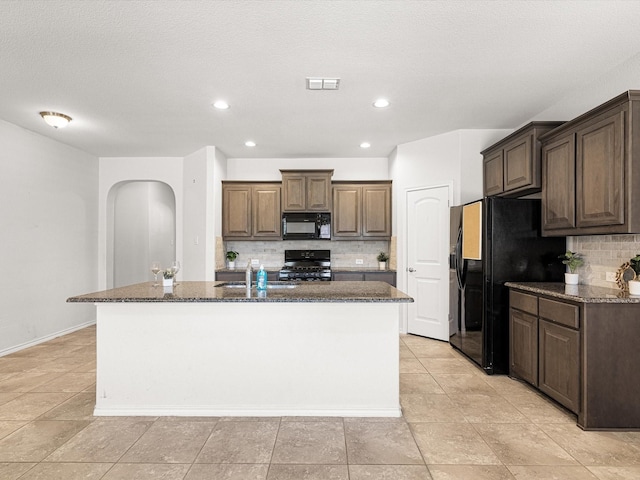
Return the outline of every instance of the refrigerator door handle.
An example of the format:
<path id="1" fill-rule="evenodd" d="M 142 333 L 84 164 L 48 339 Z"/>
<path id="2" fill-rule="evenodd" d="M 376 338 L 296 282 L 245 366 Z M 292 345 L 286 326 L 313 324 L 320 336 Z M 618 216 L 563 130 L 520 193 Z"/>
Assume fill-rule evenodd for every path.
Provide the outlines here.
<path id="1" fill-rule="evenodd" d="M 457 280 L 460 291 L 464 288 L 464 260 L 462 257 L 462 228 L 459 228 L 455 249 L 455 267 Z"/>

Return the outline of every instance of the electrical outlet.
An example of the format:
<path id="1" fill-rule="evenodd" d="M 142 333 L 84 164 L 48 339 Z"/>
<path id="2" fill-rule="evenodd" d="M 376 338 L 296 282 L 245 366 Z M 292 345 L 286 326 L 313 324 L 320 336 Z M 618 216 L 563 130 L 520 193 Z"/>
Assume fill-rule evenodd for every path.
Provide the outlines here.
<path id="1" fill-rule="evenodd" d="M 363 263 L 363 259 L 356 259 L 355 262 L 356 265 L 362 265 Z"/>
<path id="2" fill-rule="evenodd" d="M 251 265 L 259 265 L 260 263 L 259 259 L 251 259 Z"/>
<path id="3" fill-rule="evenodd" d="M 615 282 L 616 280 L 616 276 L 615 272 L 608 272 L 610 271 L 606 272 L 606 281 L 611 282 Z"/>

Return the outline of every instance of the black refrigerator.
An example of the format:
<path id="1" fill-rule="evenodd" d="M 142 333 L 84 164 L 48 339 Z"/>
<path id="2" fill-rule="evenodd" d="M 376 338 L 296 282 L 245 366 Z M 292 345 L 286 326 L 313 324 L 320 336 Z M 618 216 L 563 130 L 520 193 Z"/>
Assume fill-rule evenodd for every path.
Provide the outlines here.
<path id="1" fill-rule="evenodd" d="M 566 251 L 566 237 L 541 237 L 541 201 L 537 199 L 513 199 L 494 197 L 488 197 L 478 201 L 451 208 L 450 283 L 450 343 L 476 363 L 487 373 L 509 373 L 509 320 L 508 289 L 504 284 L 508 281 L 533 281 L 556 282 L 562 281 L 565 268 L 558 256 Z"/>

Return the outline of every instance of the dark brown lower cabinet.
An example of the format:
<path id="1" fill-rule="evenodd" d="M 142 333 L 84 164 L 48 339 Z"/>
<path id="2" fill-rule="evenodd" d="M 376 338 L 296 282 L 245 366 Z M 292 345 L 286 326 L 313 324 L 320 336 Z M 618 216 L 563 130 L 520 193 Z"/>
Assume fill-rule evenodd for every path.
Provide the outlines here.
<path id="1" fill-rule="evenodd" d="M 510 375 L 526 381 L 577 415 L 579 426 L 586 430 L 640 429 L 640 303 L 618 303 L 615 291 L 598 299 L 591 298 L 585 302 L 566 300 L 557 296 L 534 293 L 510 287 Z"/>
<path id="2" fill-rule="evenodd" d="M 538 388 L 573 412 L 578 413 L 580 396 L 579 387 L 580 381 L 579 352 L 580 340 L 578 331 L 540 319 L 539 324 L 539 349 Z"/>
<path id="3" fill-rule="evenodd" d="M 216 272 L 216 281 L 237 282 L 245 282 L 245 270 L 239 270 L 237 271 L 232 271 Z M 267 271 L 267 278 L 268 282 L 277 281 L 278 279 L 278 271 Z M 257 269 L 254 267 L 252 275 L 252 281 L 256 282 L 256 277 Z"/>
<path id="4" fill-rule="evenodd" d="M 332 281 L 364 281 L 364 276 L 363 272 L 332 272 Z"/>
<path id="5" fill-rule="evenodd" d="M 510 374 L 526 381 L 535 386 L 538 386 L 538 318 L 534 315 L 529 314 L 512 308 L 510 314 Z"/>
<path id="6" fill-rule="evenodd" d="M 396 285 L 396 272 L 391 271 L 371 271 L 363 272 L 365 271 L 353 272 L 342 272 L 336 271 L 332 273 L 332 281 L 380 281 L 388 283 L 395 287 Z"/>
<path id="7" fill-rule="evenodd" d="M 333 271 L 332 278 L 333 281 L 383 281 L 395 287 L 396 283 L 396 272 L 392 271 L 363 271 L 347 272 Z M 220 271 L 216 272 L 216 281 L 245 281 L 245 272 L 242 268 L 236 271 Z M 268 282 L 278 281 L 278 271 L 268 271 Z M 253 281 L 255 281 L 256 270 L 254 266 L 253 277 Z"/>

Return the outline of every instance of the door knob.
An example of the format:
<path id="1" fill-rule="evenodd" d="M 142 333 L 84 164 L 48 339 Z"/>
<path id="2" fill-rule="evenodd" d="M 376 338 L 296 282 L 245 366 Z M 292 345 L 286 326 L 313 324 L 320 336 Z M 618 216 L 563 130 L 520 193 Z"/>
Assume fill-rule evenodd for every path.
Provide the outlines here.
<path id="1" fill-rule="evenodd" d="M 411 267 L 409 267 L 408 270 L 410 272 L 414 272 L 415 270 Z"/>

